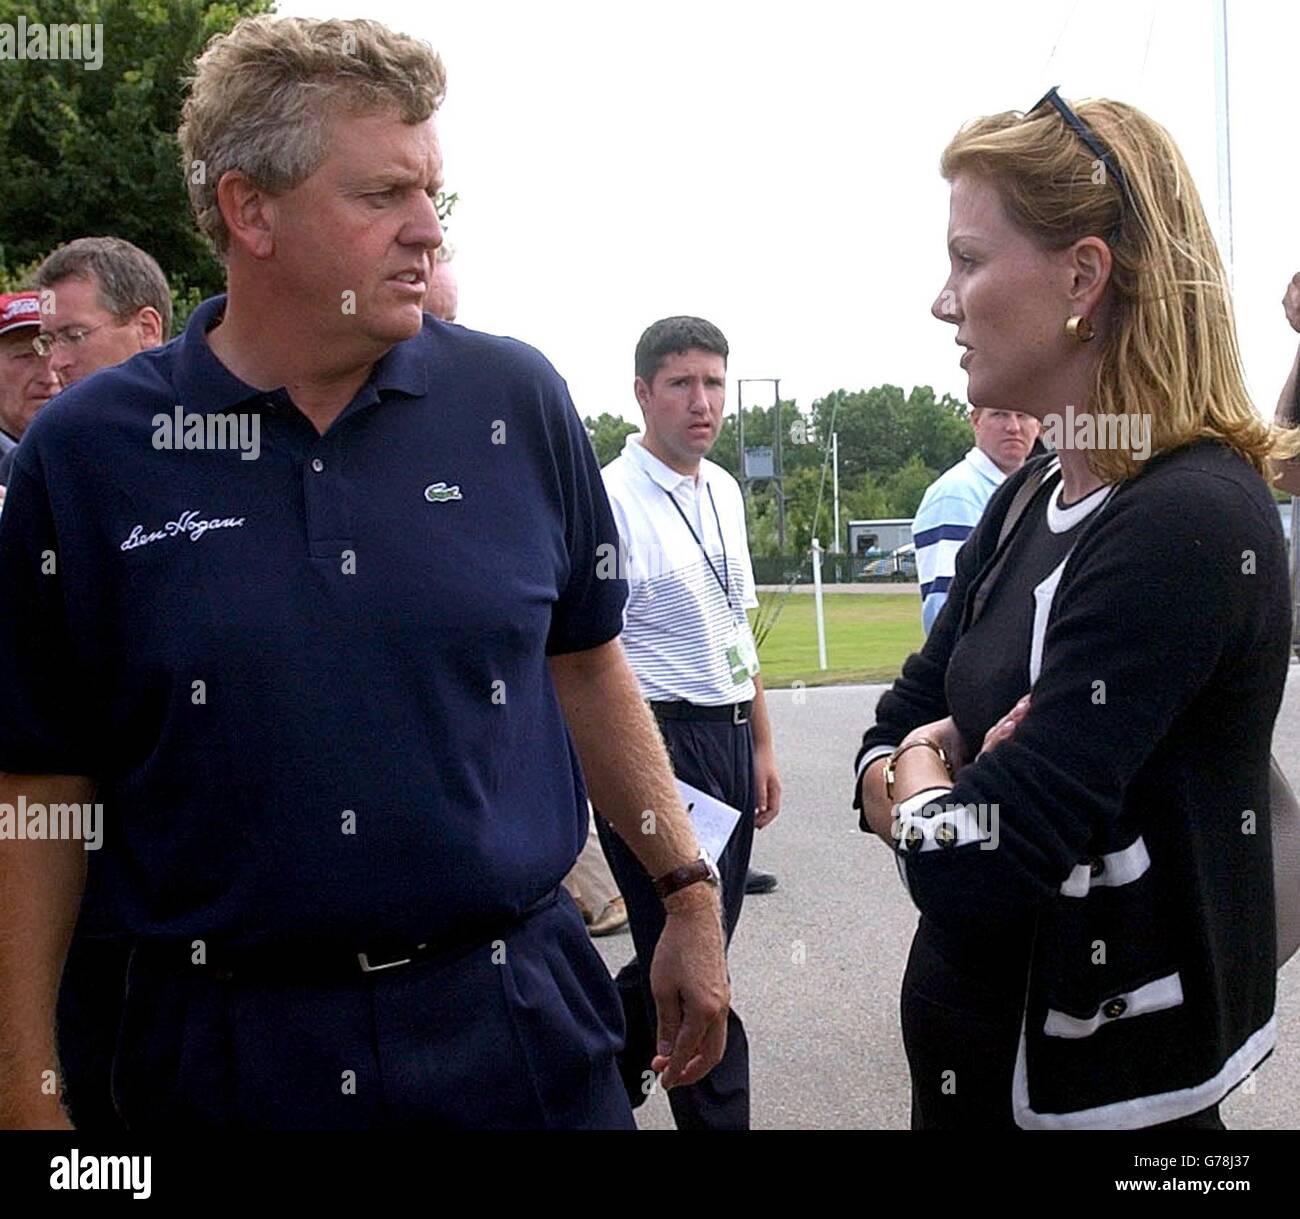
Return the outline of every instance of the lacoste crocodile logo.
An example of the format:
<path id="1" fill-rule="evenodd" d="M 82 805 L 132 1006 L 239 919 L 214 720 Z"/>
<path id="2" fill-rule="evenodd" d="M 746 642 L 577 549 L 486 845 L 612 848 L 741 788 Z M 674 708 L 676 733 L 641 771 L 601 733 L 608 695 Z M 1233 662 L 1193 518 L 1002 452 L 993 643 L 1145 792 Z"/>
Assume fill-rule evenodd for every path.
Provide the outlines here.
<path id="1" fill-rule="evenodd" d="M 462 495 L 458 485 L 449 486 L 444 482 L 437 482 L 426 487 L 424 494 L 425 499 L 432 503 L 439 503 L 454 500 L 462 500 Z"/>

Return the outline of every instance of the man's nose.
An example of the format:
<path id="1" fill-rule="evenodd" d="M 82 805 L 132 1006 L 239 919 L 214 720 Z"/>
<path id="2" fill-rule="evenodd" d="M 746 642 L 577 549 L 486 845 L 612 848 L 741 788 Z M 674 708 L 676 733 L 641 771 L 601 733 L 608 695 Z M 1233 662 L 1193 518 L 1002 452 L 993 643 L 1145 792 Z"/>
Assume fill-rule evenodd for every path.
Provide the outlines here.
<path id="1" fill-rule="evenodd" d="M 702 381 L 694 382 L 691 389 L 690 404 L 692 409 L 708 413 L 711 409 L 711 403 L 706 389 Z"/>
<path id="2" fill-rule="evenodd" d="M 443 243 L 444 236 L 435 201 L 426 193 L 420 192 L 419 197 L 418 210 L 402 229 L 399 239 L 403 244 L 418 245 L 424 247 L 430 255 Z"/>
<path id="3" fill-rule="evenodd" d="M 65 373 L 73 367 L 74 359 L 70 349 L 61 345 L 55 348 L 48 359 L 47 367 L 53 379 L 63 383 Z"/>

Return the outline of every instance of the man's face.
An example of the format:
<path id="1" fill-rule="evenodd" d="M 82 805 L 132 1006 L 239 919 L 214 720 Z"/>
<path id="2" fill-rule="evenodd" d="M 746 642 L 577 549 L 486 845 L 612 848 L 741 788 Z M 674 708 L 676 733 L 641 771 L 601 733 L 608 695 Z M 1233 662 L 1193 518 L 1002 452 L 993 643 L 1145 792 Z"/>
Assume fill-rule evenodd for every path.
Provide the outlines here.
<path id="1" fill-rule="evenodd" d="M 977 446 L 1006 474 L 1014 473 L 1027 458 L 1040 430 L 1040 422 L 1031 416 L 1020 412 L 989 408 L 972 410 L 971 419 L 974 428 Z"/>
<path id="2" fill-rule="evenodd" d="M 423 307 L 425 311 L 446 322 L 455 322 L 458 310 L 458 288 L 455 274 L 449 261 L 433 259 L 431 273 Z"/>
<path id="3" fill-rule="evenodd" d="M 39 356 L 31 346 L 38 329 L 33 326 L 23 326 L 0 336 L 0 429 L 16 439 L 20 439 L 38 410 L 58 391 L 59 383 L 51 369 L 49 358 Z"/>
<path id="4" fill-rule="evenodd" d="M 89 278 L 71 277 L 52 284 L 43 306 L 42 332 L 56 339 L 49 363 L 62 385 L 68 386 L 103 368 L 118 364 L 148 347 L 156 346 L 161 340 L 161 320 L 155 310 L 146 307 L 120 323 L 101 303 L 98 280 L 92 274 Z"/>
<path id="5" fill-rule="evenodd" d="M 273 255 L 278 294 L 285 309 L 296 309 L 310 319 L 326 347 L 387 348 L 416 334 L 422 324 L 422 308 L 435 251 L 443 239 L 433 197 L 441 187 L 441 155 L 432 119 L 407 125 L 392 111 L 356 116 L 338 114 L 329 121 L 329 152 L 317 170 L 292 190 L 267 201 L 273 220 Z"/>
<path id="6" fill-rule="evenodd" d="M 722 356 L 698 348 L 665 357 L 649 386 L 640 376 L 635 381 L 635 392 L 645 417 L 645 443 L 647 448 L 667 464 L 682 473 L 692 473 L 716 441 L 721 426 L 725 397 L 726 362 Z"/>

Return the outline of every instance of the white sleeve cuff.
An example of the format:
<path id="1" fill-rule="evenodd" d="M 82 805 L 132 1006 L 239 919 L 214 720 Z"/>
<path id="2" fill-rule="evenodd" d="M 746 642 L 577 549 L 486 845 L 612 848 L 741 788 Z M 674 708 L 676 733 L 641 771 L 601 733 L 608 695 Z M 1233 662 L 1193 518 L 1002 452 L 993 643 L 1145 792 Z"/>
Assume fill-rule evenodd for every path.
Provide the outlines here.
<path id="1" fill-rule="evenodd" d="M 863 774 L 868 766 L 880 758 L 890 756 L 898 746 L 895 745 L 882 745 L 871 748 L 864 754 L 858 765 L 856 775 L 856 781 L 860 785 Z"/>
<path id="2" fill-rule="evenodd" d="M 933 787 L 917 793 L 894 807 L 891 828 L 897 851 L 913 854 L 996 841 L 991 820 L 997 816 L 997 806 L 949 805 L 943 800 L 951 788 Z"/>

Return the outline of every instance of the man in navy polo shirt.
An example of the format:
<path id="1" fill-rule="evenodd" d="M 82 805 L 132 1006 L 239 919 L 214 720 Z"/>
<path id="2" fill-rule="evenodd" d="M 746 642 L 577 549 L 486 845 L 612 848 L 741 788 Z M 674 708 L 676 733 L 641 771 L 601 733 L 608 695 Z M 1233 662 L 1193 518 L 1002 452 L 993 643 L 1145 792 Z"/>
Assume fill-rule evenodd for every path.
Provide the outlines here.
<path id="1" fill-rule="evenodd" d="M 533 349 L 424 318 L 420 307 L 440 230 L 434 206 L 441 166 L 432 117 L 444 90 L 441 64 L 427 46 L 373 23 L 248 18 L 201 57 L 180 133 L 196 217 L 227 265 L 229 294 L 203 303 L 179 339 L 68 389 L 37 423 L 17 456 L 0 534 L 0 824 L 13 830 L 0 845 L 0 1125 L 63 1126 L 50 1017 L 86 869 L 80 826 L 102 823 L 104 898 L 136 942 L 113 1072 L 116 1107 L 130 1127 L 631 1126 L 614 1063 L 622 1032 L 616 995 L 571 900 L 558 889 L 584 838 L 586 785 L 657 882 L 668 920 L 653 967 L 661 1017 L 656 1065 L 668 1087 L 698 1081 L 723 1055 L 728 999 L 715 871 L 699 855 L 658 737 L 617 641 L 626 589 L 598 571 L 617 538 L 593 453 L 561 379 Z"/>

